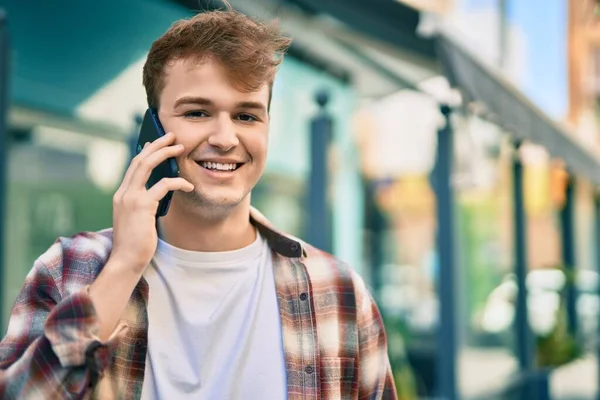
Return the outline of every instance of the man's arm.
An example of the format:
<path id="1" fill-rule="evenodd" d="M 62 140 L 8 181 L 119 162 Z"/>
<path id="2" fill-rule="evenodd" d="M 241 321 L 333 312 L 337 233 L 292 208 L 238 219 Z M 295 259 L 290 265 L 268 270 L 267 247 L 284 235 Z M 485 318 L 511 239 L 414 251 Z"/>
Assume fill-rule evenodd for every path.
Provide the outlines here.
<path id="1" fill-rule="evenodd" d="M 109 362 L 123 325 L 117 325 L 135 287 L 154 254 L 157 245 L 156 212 L 160 200 L 170 191 L 181 190 L 189 192 L 195 188 L 183 178 L 165 178 L 147 190 L 145 186 L 152 170 L 167 158 L 180 156 L 184 150 L 183 146 L 174 144 L 176 135 L 169 133 L 144 147 L 132 161 L 119 188 L 113 197 L 113 237 L 110 257 L 93 284 L 64 299 L 55 281 L 66 277 L 59 273 L 55 280 L 43 261 L 37 261 L 14 305 L 6 338 L 0 344 L 0 399 L 67 399 L 83 397 L 89 382 L 93 384 Z M 44 258 L 54 265 L 62 264 L 62 250 L 58 242 Z"/>
<path id="2" fill-rule="evenodd" d="M 19 294 L 11 312 L 7 334 L 0 344 L 0 399 L 78 399 L 84 397 L 91 375 L 99 373 L 110 363 L 110 355 L 116 344 L 116 334 L 106 343 L 101 344 L 98 340 L 99 325 L 94 308 L 86 287 L 72 295 L 62 298 L 56 282 L 44 264 L 38 260 L 27 277 L 23 288 Z M 86 350 L 91 350 L 93 357 L 86 359 Z"/>
<path id="3" fill-rule="evenodd" d="M 359 368 L 359 376 L 358 380 L 359 390 L 359 399 L 397 400 L 397 394 L 388 354 L 387 339 L 382 318 L 376 304 L 361 278 L 355 274 L 355 287 L 358 312 Z"/>
<path id="4" fill-rule="evenodd" d="M 170 191 L 180 190 L 190 192 L 195 187 L 181 177 L 163 179 L 149 189 L 145 186 L 152 170 L 166 159 L 184 154 L 184 147 L 175 143 L 175 134 L 169 133 L 144 147 L 132 161 L 119 188 L 113 197 L 113 236 L 110 258 L 92 285 L 64 298 L 55 281 L 66 278 L 59 273 L 56 280 L 41 260 L 36 262 L 13 308 L 6 337 L 0 344 L 0 399 L 67 399 L 84 397 L 89 381 L 93 384 L 109 362 L 123 325 L 117 325 L 135 287 L 154 254 L 157 245 L 156 212 L 160 200 Z M 45 257 L 55 266 L 62 262 L 62 250 L 58 242 Z"/>

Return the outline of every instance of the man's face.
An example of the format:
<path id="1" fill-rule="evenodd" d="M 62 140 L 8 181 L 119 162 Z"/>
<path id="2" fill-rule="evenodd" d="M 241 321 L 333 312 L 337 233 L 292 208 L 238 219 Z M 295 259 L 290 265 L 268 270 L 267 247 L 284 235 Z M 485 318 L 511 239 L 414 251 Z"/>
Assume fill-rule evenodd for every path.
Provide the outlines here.
<path id="1" fill-rule="evenodd" d="M 201 208 L 205 212 L 221 214 L 250 199 L 249 194 L 263 173 L 267 152 L 269 121 L 267 106 L 269 99 L 269 89 L 267 83 L 257 92 L 244 93 L 233 88 L 220 64 L 209 59 L 201 64 L 183 60 L 168 64 L 165 85 L 160 97 L 159 118 L 166 132 L 174 132 L 177 142 L 185 146 L 185 151 L 177 160 L 181 176 L 194 185 L 195 189 L 192 193 L 175 192 L 173 203 Z"/>

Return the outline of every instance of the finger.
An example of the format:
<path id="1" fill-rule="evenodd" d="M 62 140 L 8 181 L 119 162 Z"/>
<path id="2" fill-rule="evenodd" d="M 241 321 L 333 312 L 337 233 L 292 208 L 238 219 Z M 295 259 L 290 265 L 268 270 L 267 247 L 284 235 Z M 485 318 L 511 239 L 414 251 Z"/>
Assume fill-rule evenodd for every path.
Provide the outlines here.
<path id="1" fill-rule="evenodd" d="M 147 142 L 145 143 L 141 152 L 133 158 L 125 174 L 122 182 L 122 186 L 127 187 L 129 186 L 131 179 L 133 175 L 137 169 L 139 164 L 149 155 L 155 151 L 159 149 L 167 146 L 173 143 L 175 139 L 175 135 L 170 132 L 160 138 L 152 142 Z"/>
<path id="2" fill-rule="evenodd" d="M 161 148 L 155 152 L 149 155 L 138 163 L 137 167 L 133 174 L 129 183 L 129 187 L 139 188 L 144 187 L 149 178 L 152 171 L 155 168 L 161 163 L 169 158 L 173 158 L 178 156 L 182 153 L 184 149 L 183 145 L 180 144 Z"/>
<path id="3" fill-rule="evenodd" d="M 154 200 L 159 201 L 170 191 L 176 191 L 180 190 L 186 192 L 190 192 L 194 190 L 194 186 L 189 182 L 183 178 L 180 177 L 176 178 L 164 178 L 162 179 L 148 190 L 148 195 Z"/>

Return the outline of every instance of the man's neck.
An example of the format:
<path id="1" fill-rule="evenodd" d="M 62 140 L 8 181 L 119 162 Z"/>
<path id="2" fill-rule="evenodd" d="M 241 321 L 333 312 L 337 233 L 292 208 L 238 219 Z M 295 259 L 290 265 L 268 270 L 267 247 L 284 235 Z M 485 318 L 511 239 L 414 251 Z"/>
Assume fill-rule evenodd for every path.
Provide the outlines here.
<path id="1" fill-rule="evenodd" d="M 256 238 L 256 230 L 250 221 L 250 205 L 240 204 L 223 218 L 208 219 L 183 207 L 174 207 L 173 203 L 166 216 L 159 219 L 159 231 L 161 239 L 174 246 L 185 250 L 207 252 L 220 252 L 240 249 L 252 244 Z"/>

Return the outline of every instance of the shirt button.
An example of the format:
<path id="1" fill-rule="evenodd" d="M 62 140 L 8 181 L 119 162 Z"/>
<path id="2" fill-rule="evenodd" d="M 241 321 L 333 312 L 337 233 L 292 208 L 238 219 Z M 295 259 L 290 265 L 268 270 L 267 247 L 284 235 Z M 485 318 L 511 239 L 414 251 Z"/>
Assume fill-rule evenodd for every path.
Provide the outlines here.
<path id="1" fill-rule="evenodd" d="M 306 367 L 305 368 L 305 372 L 308 374 L 312 374 L 314 370 L 312 366 L 308 366 Z"/>
<path id="2" fill-rule="evenodd" d="M 308 297 L 306 293 L 302 293 L 300 296 L 300 298 L 302 301 L 306 301 Z"/>

